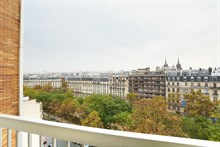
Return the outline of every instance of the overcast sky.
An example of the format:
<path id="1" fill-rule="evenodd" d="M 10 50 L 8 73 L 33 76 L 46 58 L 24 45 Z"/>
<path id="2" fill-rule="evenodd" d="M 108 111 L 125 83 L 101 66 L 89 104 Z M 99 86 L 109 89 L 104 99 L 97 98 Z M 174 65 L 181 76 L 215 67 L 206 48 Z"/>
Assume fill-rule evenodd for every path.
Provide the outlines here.
<path id="1" fill-rule="evenodd" d="M 183 68 L 187 69 L 190 67 L 197 68 L 201 67 L 206 68 L 210 66 L 214 67 L 218 65 L 218 2 L 214 0 L 205 1 L 205 0 L 190 1 L 178 0 L 173 1 L 163 0 L 150 2 L 146 0 L 133 1 L 123 0 L 118 1 L 114 0 L 79 1 L 73 0 L 24 0 L 24 72 L 62 72 L 89 71 L 130 70 L 139 68 L 150 67 L 153 71 L 156 66 L 162 66 L 166 57 L 169 65 L 175 65 L 179 56 Z"/>

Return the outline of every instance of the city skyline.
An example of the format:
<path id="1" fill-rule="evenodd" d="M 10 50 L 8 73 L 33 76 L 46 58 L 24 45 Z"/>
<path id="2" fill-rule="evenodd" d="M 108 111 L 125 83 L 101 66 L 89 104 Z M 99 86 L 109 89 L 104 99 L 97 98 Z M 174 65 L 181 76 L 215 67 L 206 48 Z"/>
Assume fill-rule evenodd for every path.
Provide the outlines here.
<path id="1" fill-rule="evenodd" d="M 107 71 L 111 70 L 116 71 L 122 70 L 129 71 L 135 69 L 149 67 L 154 70 L 156 66 L 162 66 L 166 57 L 169 66 L 176 65 L 178 57 L 184 69 L 195 68 L 218 67 L 218 5 L 217 1 L 200 1 L 188 2 L 183 0 L 174 2 L 165 0 L 156 2 L 142 1 L 122 1 L 118 2 L 114 1 L 81 1 L 69 0 L 65 1 L 55 0 L 51 1 L 33 0 L 24 0 L 24 72 L 28 73 L 33 72 L 41 72 L 45 71 L 52 72 L 96 71 Z"/>

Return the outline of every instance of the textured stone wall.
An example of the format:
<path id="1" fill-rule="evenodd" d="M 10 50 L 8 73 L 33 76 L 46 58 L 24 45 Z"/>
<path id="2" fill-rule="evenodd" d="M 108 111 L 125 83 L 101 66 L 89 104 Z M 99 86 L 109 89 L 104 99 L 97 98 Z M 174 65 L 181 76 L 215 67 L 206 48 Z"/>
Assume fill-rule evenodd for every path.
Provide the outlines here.
<path id="1" fill-rule="evenodd" d="M 15 115 L 19 115 L 19 60 L 19 55 L 20 33 L 20 0 L 0 0 L 0 113 Z M 5 130 L 3 132 L 3 146 L 6 146 L 7 141 L 6 140 L 7 134 Z M 15 135 L 13 132 L 13 143 L 15 147 Z"/>

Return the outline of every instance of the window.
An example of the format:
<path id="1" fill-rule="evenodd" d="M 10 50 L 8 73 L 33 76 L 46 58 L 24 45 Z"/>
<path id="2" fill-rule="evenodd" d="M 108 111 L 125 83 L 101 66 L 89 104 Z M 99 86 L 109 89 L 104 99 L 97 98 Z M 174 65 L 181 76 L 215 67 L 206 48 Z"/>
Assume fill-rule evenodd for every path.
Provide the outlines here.
<path id="1" fill-rule="evenodd" d="M 177 77 L 177 81 L 181 80 L 180 79 L 180 77 Z"/>
<path id="2" fill-rule="evenodd" d="M 208 81 L 208 77 L 204 77 L 204 81 Z"/>
<path id="3" fill-rule="evenodd" d="M 194 81 L 194 77 L 191 77 L 191 81 Z"/>
<path id="4" fill-rule="evenodd" d="M 187 79 L 187 77 L 183 77 L 183 80 L 186 81 Z"/>
<path id="5" fill-rule="evenodd" d="M 205 83 L 205 87 L 208 87 L 208 83 Z"/>
<path id="6" fill-rule="evenodd" d="M 187 82 L 185 82 L 185 86 L 187 86 Z"/>
<path id="7" fill-rule="evenodd" d="M 213 88 L 217 88 L 217 87 L 216 83 L 213 83 Z"/>
<path id="8" fill-rule="evenodd" d="M 217 77 L 212 77 L 213 82 L 214 81 L 217 81 Z"/>
<path id="9" fill-rule="evenodd" d="M 201 87 L 201 83 L 198 83 L 198 87 Z"/>

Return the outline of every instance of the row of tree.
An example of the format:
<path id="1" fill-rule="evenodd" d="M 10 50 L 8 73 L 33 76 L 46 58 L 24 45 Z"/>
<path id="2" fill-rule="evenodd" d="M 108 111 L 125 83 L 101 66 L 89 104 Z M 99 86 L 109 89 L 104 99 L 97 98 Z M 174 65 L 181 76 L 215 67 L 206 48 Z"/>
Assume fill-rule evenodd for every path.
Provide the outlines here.
<path id="1" fill-rule="evenodd" d="M 203 95 L 200 91 L 188 93 L 183 96 L 186 101 L 186 105 L 183 109 L 180 102 L 181 96 L 177 93 L 170 94 L 168 101 L 163 97 L 158 96 L 150 99 L 138 99 L 136 94 L 132 93 L 128 94 L 126 99 L 122 99 L 111 95 L 103 95 L 93 94 L 84 98 L 76 96 L 70 91 L 65 89 L 56 90 L 52 90 L 46 86 L 41 87 L 37 86 L 33 88 L 24 87 L 24 95 L 35 99 L 43 104 L 43 110 L 47 113 L 52 114 L 69 121 L 75 124 L 95 127 L 128 131 L 171 136 L 185 137 L 209 140 L 220 141 L 220 122 L 219 118 L 220 111 L 219 104 L 211 102 L 208 96 Z M 182 108 L 184 113 L 182 114 L 178 113 L 177 108 Z"/>

